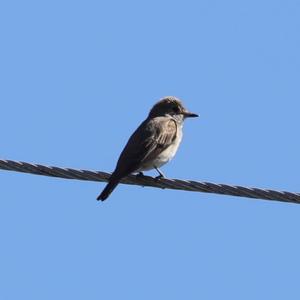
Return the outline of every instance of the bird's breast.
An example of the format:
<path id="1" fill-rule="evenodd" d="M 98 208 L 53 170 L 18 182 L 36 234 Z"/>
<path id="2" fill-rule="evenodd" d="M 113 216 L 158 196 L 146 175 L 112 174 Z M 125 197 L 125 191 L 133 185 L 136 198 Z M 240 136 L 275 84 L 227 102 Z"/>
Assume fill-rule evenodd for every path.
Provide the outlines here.
<path id="1" fill-rule="evenodd" d="M 182 138 L 182 132 L 183 131 L 179 130 L 177 135 L 172 144 L 158 155 L 157 160 L 161 161 L 162 163 L 161 165 L 166 163 L 172 159 L 175 155 L 181 142 Z"/>
<path id="2" fill-rule="evenodd" d="M 182 131 L 180 127 L 177 132 L 177 135 L 172 144 L 151 161 L 149 161 L 138 170 L 141 171 L 145 171 L 150 170 L 156 167 L 158 168 L 170 161 L 175 155 L 181 142 L 182 138 Z"/>

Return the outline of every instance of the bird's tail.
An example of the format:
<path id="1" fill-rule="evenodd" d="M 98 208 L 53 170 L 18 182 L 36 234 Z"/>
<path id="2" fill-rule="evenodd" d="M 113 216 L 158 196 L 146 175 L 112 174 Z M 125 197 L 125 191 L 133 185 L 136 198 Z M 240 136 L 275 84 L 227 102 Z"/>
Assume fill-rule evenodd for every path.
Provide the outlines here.
<path id="1" fill-rule="evenodd" d="M 120 179 L 112 178 L 106 186 L 102 192 L 97 198 L 97 200 L 101 200 L 102 201 L 106 200 L 119 183 Z"/>

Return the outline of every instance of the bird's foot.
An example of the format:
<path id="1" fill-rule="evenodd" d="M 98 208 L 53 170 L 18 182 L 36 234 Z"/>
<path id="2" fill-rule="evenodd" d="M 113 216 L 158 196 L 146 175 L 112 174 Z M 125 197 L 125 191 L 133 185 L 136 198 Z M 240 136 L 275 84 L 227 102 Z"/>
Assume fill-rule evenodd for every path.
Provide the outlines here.
<path id="1" fill-rule="evenodd" d="M 142 179 L 143 177 L 147 177 L 142 173 L 144 172 L 138 172 L 140 173 L 136 174 L 136 177 Z M 145 187 L 143 184 L 142 187 Z"/>
<path id="2" fill-rule="evenodd" d="M 144 172 L 140 172 L 135 176 L 138 177 L 144 177 L 146 176 L 142 173 Z"/>

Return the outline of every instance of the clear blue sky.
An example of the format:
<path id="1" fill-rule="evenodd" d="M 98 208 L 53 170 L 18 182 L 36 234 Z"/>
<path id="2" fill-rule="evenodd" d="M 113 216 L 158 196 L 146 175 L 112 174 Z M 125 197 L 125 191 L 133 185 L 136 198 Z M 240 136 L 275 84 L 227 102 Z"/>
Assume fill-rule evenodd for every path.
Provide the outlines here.
<path id="1" fill-rule="evenodd" d="M 155 101 L 168 94 L 182 98 L 189 109 L 200 114 L 200 118 L 186 121 L 183 143 L 175 159 L 162 169 L 169 177 L 209 181 L 300 192 L 299 174 L 300 48 L 300 2 L 290 0 L 210 1 L 2 1 L 0 8 L 1 158 L 78 168 L 112 171 L 119 154 L 131 133 L 144 118 Z M 95 198 L 105 185 L 100 183 L 73 181 L 0 171 L 0 298 L 5 300 L 24 299 L 249 299 L 299 299 L 300 254 L 300 205 L 232 197 L 127 186 L 119 186 L 106 203 L 98 203 Z"/>

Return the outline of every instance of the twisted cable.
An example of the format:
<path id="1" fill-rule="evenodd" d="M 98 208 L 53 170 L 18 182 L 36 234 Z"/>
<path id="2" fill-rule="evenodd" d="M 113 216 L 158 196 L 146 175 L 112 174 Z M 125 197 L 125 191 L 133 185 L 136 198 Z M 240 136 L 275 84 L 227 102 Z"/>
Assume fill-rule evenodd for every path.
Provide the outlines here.
<path id="1" fill-rule="evenodd" d="M 157 179 L 149 176 L 143 176 L 129 175 L 121 180 L 121 183 L 126 184 L 153 187 L 158 188 L 180 190 L 198 192 L 211 193 L 241 197 L 288 202 L 300 204 L 300 193 L 295 193 L 284 191 L 279 191 L 267 189 L 263 189 L 252 187 L 246 187 L 235 185 L 219 184 L 208 182 L 202 182 L 191 180 L 170 179 L 164 178 Z M 92 181 L 107 182 L 111 174 L 106 172 L 98 171 L 84 170 L 69 168 L 65 168 L 35 164 L 25 162 L 0 159 L 0 169 L 10 171 L 21 172 L 25 173 L 69 179 Z"/>

